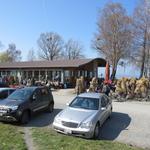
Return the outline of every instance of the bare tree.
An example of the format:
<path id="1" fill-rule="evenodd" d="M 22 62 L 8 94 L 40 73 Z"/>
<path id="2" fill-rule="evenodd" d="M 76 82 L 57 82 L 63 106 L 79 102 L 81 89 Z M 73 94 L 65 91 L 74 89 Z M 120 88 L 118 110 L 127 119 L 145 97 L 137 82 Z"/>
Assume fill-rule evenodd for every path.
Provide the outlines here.
<path id="1" fill-rule="evenodd" d="M 93 42 L 93 46 L 100 54 L 104 55 L 109 62 L 112 66 L 112 71 L 111 76 L 112 80 L 114 79 L 116 74 L 118 62 L 126 57 L 130 54 L 130 49 L 132 37 L 131 28 L 131 18 L 127 16 L 126 11 L 122 6 L 120 3 L 107 3 L 104 8 L 101 12 L 101 15 L 98 21 L 97 26 L 98 24 L 98 29 L 97 33 Z"/>
<path id="2" fill-rule="evenodd" d="M 80 42 L 70 39 L 69 39 L 65 45 L 64 48 L 64 50 L 63 54 L 64 58 L 66 58 L 70 60 L 72 59 L 76 59 L 83 58 L 84 57 L 82 53 L 83 49 L 83 47 Z"/>
<path id="3" fill-rule="evenodd" d="M 63 48 L 63 41 L 60 35 L 56 33 L 52 32 L 48 32 L 50 33 L 43 33 L 41 34 L 39 39 L 38 40 L 38 45 L 40 50 L 39 53 L 39 57 L 42 59 L 49 60 L 53 60 L 58 58 Z"/>
<path id="4" fill-rule="evenodd" d="M 21 59 L 21 50 L 17 49 L 16 50 L 16 45 L 13 43 L 12 43 L 8 45 L 8 49 L 6 51 L 7 54 L 9 59 L 7 60 L 10 62 L 14 62 L 22 60 Z"/>
<path id="5" fill-rule="evenodd" d="M 134 35 L 134 43 L 133 48 L 132 60 L 135 60 L 137 65 L 140 67 L 140 77 L 144 76 L 142 75 L 147 75 L 147 71 L 148 67 L 150 70 L 150 1 L 146 0 L 140 0 L 140 1 L 134 11 L 133 17 Z"/>
<path id="6" fill-rule="evenodd" d="M 34 61 L 36 58 L 34 49 L 33 48 L 29 50 L 28 55 L 27 57 L 28 61 Z"/>

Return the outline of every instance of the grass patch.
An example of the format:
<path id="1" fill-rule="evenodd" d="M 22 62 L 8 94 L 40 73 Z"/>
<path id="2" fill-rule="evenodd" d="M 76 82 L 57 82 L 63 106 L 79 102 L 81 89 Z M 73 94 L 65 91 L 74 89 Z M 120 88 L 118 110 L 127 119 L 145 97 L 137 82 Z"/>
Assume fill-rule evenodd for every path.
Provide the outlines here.
<path id="1" fill-rule="evenodd" d="M 125 144 L 123 144 L 116 142 L 111 141 L 95 140 L 88 140 L 80 138 L 69 136 L 64 135 L 56 133 L 56 132 L 51 129 L 45 128 L 36 128 L 32 129 L 32 134 L 34 141 L 34 142 L 40 150 L 141 150 L 138 148 L 129 146 Z"/>
<path id="2" fill-rule="evenodd" d="M 20 129 L 19 128 L 11 125 L 7 124 L 0 123 L 0 150 L 27 150 L 23 137 L 24 136 L 22 132 L 18 130 Z"/>

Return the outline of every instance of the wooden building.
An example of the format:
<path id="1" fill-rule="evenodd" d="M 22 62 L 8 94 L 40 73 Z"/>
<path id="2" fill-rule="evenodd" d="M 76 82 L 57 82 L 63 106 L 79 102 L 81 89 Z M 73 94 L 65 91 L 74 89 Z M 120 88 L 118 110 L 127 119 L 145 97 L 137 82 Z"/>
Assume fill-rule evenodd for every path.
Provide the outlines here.
<path id="1" fill-rule="evenodd" d="M 89 79 L 95 76 L 96 78 L 98 75 L 98 67 L 105 67 L 106 65 L 106 61 L 102 58 L 97 58 L 93 59 L 82 59 L 68 60 L 64 60 L 44 61 L 32 61 L 7 63 L 0 63 L 0 75 L 1 77 L 6 76 L 16 76 L 19 78 L 24 79 L 28 79 L 34 77 L 36 80 L 47 79 L 52 81 L 56 79 L 54 78 L 58 78 L 61 83 L 70 82 L 75 82 L 75 79 L 78 77 L 83 76 L 88 79 Z"/>

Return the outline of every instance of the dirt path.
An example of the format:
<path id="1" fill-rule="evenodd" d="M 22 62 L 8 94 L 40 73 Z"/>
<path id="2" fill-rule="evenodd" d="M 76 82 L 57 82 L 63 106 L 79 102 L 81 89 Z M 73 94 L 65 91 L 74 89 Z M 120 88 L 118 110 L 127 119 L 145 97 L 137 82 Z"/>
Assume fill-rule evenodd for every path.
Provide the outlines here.
<path id="1" fill-rule="evenodd" d="M 24 129 L 25 137 L 24 135 L 25 142 L 27 146 L 28 150 L 36 150 L 35 146 L 34 146 L 32 137 L 30 128 L 25 127 Z"/>

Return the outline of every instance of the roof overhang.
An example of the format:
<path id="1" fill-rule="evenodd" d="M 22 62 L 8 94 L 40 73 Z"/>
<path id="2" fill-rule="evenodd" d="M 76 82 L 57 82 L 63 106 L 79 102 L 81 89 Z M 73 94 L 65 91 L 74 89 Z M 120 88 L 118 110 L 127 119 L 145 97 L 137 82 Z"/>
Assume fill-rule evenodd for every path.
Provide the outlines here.
<path id="1" fill-rule="evenodd" d="M 83 66 L 93 62 L 96 61 L 99 67 L 105 67 L 106 65 L 106 60 L 102 58 L 96 58 L 92 59 L 82 59 L 66 60 L 62 60 L 46 61 L 29 61 L 19 62 L 7 63 L 9 62 L 5 63 L 0 63 L 0 69 L 24 69 L 41 68 L 74 68 L 83 67 Z"/>

